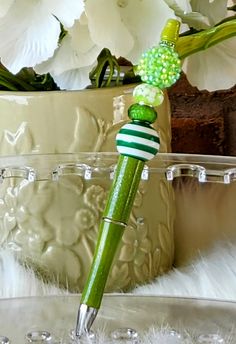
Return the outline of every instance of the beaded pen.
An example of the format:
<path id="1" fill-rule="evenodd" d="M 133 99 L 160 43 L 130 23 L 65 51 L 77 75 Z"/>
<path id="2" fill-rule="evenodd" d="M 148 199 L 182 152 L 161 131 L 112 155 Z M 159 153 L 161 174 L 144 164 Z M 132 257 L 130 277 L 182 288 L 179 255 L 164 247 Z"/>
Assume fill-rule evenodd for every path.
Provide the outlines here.
<path id="1" fill-rule="evenodd" d="M 169 19 L 161 34 L 161 40 L 158 46 L 152 48 L 144 53 L 137 68 L 137 74 L 139 74 L 143 83 L 136 86 L 133 92 L 133 97 L 135 102 L 128 110 L 128 115 L 131 120 L 131 122 L 123 126 L 117 135 L 116 139 L 117 149 L 120 154 L 114 178 L 103 215 L 99 230 L 98 239 L 90 272 L 84 289 L 81 298 L 76 327 L 76 337 L 79 338 L 83 335 L 88 334 L 94 320 L 100 307 L 106 283 L 111 265 L 129 218 L 145 162 L 153 158 L 158 152 L 160 143 L 158 134 L 151 125 L 157 119 L 157 114 L 154 107 L 160 105 L 164 99 L 163 90 L 176 82 L 180 75 L 181 69 L 181 63 L 177 53 L 175 51 L 175 44 L 178 38 L 180 24 L 177 20 Z"/>

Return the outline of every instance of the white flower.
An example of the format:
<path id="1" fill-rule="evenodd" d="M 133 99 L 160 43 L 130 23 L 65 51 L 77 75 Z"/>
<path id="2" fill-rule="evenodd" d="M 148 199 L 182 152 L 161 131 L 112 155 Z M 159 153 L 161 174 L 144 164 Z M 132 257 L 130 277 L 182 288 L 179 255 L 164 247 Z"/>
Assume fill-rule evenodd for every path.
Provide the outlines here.
<path id="1" fill-rule="evenodd" d="M 111 50 L 111 52 L 117 56 L 122 56 L 129 59 L 136 64 L 140 56 L 143 51 L 158 43 L 160 34 L 167 20 L 167 19 L 176 17 L 173 12 L 163 0 L 147 0 L 143 1 L 131 0 L 109 0 L 109 2 L 105 0 L 96 0 L 96 6 L 94 0 L 86 0 L 85 8 L 88 19 L 89 29 L 91 33 L 92 40 L 101 47 L 106 47 Z"/>
<path id="2" fill-rule="evenodd" d="M 203 51 L 194 54 L 184 60 L 183 69 L 186 74 L 187 78 L 191 84 L 201 90 L 207 89 L 207 90 L 212 91 L 220 89 L 227 89 L 235 85 L 236 75 L 235 63 L 236 49 L 236 37 L 224 41 Z M 207 18 L 208 22 L 204 20 L 203 21 L 199 20 L 197 28 L 204 28 L 213 26 L 223 19 L 227 17 L 227 0 L 191 0 L 190 3 L 192 7 L 192 11 L 195 13 L 200 13 L 203 18 Z M 176 2 L 180 4 L 183 0 L 177 0 Z M 186 22 L 186 15 L 184 19 Z"/>
<path id="3" fill-rule="evenodd" d="M 135 0 L 86 0 L 85 5 L 85 12 L 80 19 L 76 21 L 73 27 L 68 30 L 68 34 L 64 39 L 52 58 L 43 64 L 36 66 L 36 72 L 43 73 L 50 72 L 54 79 L 61 88 L 72 89 L 79 89 L 83 88 L 89 84 L 89 73 L 96 62 L 96 59 L 100 51 L 105 47 L 109 49 L 113 55 L 122 56 L 130 60 L 131 62 L 136 63 L 140 57 L 141 53 L 158 42 L 161 31 L 167 20 L 175 17 L 173 10 L 170 9 L 163 0 L 156 1 L 152 0 L 139 1 Z"/>
<path id="4" fill-rule="evenodd" d="M 80 89 L 85 87 L 90 83 L 89 74 L 102 48 L 97 46 L 91 39 L 87 23 L 87 19 L 84 13 L 80 20 L 76 20 L 73 26 L 69 28 L 67 34 L 62 41 L 61 45 L 56 50 L 52 58 L 51 58 L 39 65 L 35 65 L 35 70 L 39 73 L 43 74 L 49 72 L 52 76 L 57 84 L 63 89 Z"/>
<path id="5" fill-rule="evenodd" d="M 136 65 L 142 53 L 152 46 L 157 44 L 163 27 L 168 19 L 178 17 L 182 18 L 182 31 L 187 25 L 199 29 L 209 28 L 227 16 L 227 0 L 95 0 L 1 0 L 0 9 L 0 52 L 1 62 L 13 73 L 17 73 L 23 67 L 33 67 L 39 74 L 50 73 L 61 89 L 81 89 L 90 84 L 89 73 L 96 62 L 97 56 L 103 48 L 108 48 L 115 57 L 123 56 Z M 227 88 L 234 85 L 236 77 L 236 70 L 231 67 L 235 61 L 235 38 L 231 38 L 225 42 L 189 57 L 184 61 L 183 68 L 191 84 L 201 89 L 213 90 Z M 61 31 L 61 23 L 67 32 L 67 33 L 58 45 Z"/>
<path id="6" fill-rule="evenodd" d="M 193 27 L 197 29 L 201 28 L 205 28 L 209 26 L 209 22 L 208 18 L 201 14 L 201 13 L 193 11 L 190 2 L 192 0 L 165 0 L 169 7 L 173 9 L 175 13 L 182 21 L 181 31 L 185 31 L 189 29 L 189 27 Z M 188 24 L 184 25 L 182 25 L 186 23 Z"/>
<path id="7" fill-rule="evenodd" d="M 231 38 L 219 44 L 209 48 L 205 51 L 199 52 L 189 57 L 184 61 L 183 68 L 185 72 L 190 83 L 194 86 L 201 90 L 216 91 L 214 90 L 226 89 L 230 88 L 234 86 L 236 81 L 235 59 L 236 53 L 236 38 Z"/>
<path id="8" fill-rule="evenodd" d="M 4 14 L 5 16 L 11 6 L 14 0 L 1 0 L 0 13 L 0 18 L 4 16 Z"/>
<path id="9" fill-rule="evenodd" d="M 0 50 L 1 62 L 13 73 L 18 73 L 22 67 L 33 67 L 37 64 L 51 57 L 58 45 L 58 41 L 60 33 L 60 22 L 67 28 L 72 26 L 75 19 L 79 18 L 83 10 L 83 0 L 72 0 L 68 1 L 60 0 L 16 0 L 12 2 L 10 6 L 5 6 L 5 1 L 0 5 L 1 13 L 5 14 L 0 21 Z"/>
<path id="10" fill-rule="evenodd" d="M 208 18 L 210 26 L 212 26 L 219 22 L 227 16 L 227 0 L 199 0 L 191 0 L 191 4 L 193 11 L 198 12 L 202 14 Z"/>

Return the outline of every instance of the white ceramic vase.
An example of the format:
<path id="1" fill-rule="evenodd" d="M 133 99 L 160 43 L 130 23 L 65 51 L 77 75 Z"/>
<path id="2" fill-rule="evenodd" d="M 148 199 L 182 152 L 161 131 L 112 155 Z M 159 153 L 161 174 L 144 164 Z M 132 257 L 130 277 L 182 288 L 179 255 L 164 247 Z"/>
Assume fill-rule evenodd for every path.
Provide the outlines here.
<path id="1" fill-rule="evenodd" d="M 106 198 L 111 182 L 110 173 L 116 162 L 116 156 L 108 158 L 110 153 L 91 158 L 92 152 L 115 152 L 115 136 L 120 127 L 127 121 L 127 109 L 132 102 L 132 86 L 109 88 L 96 90 L 25 93 L 0 92 L 0 155 L 5 156 L 13 156 L 6 167 L 4 158 L 0 163 L 4 180 L 0 188 L 0 244 L 17 253 L 21 260 L 31 265 L 48 279 L 55 280 L 65 287 L 73 291 L 80 291 L 83 287 L 92 258 L 99 223 Z M 144 179 L 141 183 L 131 216 L 129 226 L 124 235 L 120 249 L 112 269 L 106 290 L 126 290 L 138 283 L 143 283 L 170 269 L 173 262 L 173 195 L 171 186 L 160 176 L 152 174 L 146 179 L 144 174 Z M 161 153 L 170 151 L 171 136 L 169 103 L 167 96 L 163 105 L 158 110 L 158 120 L 157 124 L 161 140 Z M 89 170 L 98 171 L 88 178 Z M 65 155 L 58 157 L 58 153 L 68 153 L 69 159 Z M 55 180 L 55 169 L 59 174 L 59 178 Z M 80 152 L 91 152 L 81 156 Z"/>

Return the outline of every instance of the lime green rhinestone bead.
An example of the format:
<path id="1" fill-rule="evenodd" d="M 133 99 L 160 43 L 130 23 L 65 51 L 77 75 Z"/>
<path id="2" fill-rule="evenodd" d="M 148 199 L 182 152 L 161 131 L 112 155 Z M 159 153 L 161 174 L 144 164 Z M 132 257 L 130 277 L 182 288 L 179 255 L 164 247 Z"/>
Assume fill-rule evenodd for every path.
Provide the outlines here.
<path id="1" fill-rule="evenodd" d="M 154 106 L 158 106 L 162 103 L 164 99 L 164 95 L 162 90 L 155 86 L 145 83 L 142 84 L 140 84 L 134 88 L 133 92 L 133 96 L 135 101 L 140 104 L 144 104 Z"/>
<path id="2" fill-rule="evenodd" d="M 157 113 L 154 108 L 147 105 L 141 105 L 137 103 L 135 103 L 130 106 L 128 110 L 128 115 L 131 120 L 137 121 L 141 121 L 151 123 L 155 122 L 155 121 L 157 117 Z"/>
<path id="3" fill-rule="evenodd" d="M 151 85 L 156 86 L 162 89 L 169 87 L 177 81 L 180 76 L 181 70 L 181 62 L 179 58 L 177 53 L 175 52 L 173 44 L 166 42 L 162 42 L 156 47 L 152 48 L 143 54 L 141 59 L 137 67 L 137 72 L 140 76 L 142 81 Z"/>

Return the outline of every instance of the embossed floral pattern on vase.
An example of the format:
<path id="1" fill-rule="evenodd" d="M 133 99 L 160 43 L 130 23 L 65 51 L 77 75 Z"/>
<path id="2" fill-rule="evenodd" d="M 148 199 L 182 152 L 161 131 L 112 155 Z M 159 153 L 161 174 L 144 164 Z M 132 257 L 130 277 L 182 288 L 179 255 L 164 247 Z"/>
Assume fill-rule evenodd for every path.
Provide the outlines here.
<path id="1" fill-rule="evenodd" d="M 0 245 L 15 251 L 22 261 L 26 261 L 41 273 L 46 278 L 56 281 L 70 290 L 80 291 L 84 284 L 92 259 L 100 222 L 111 182 L 111 171 L 114 167 L 115 160 L 103 174 L 103 161 L 99 162 L 100 173 L 97 178 L 91 178 L 74 173 L 62 174 L 55 182 L 48 177 L 32 182 L 18 178 L 5 179 L 0 186 Z M 0 155 L 33 154 L 39 154 L 40 163 L 39 172 L 48 166 L 40 154 L 85 152 L 115 152 L 115 136 L 120 127 L 128 120 L 127 110 L 132 101 L 132 86 L 128 86 L 102 89 L 68 92 L 0 92 Z M 110 275 L 107 285 L 107 291 L 125 289 L 158 275 L 161 271 L 171 267 L 173 259 L 172 251 L 163 260 L 162 249 L 159 245 L 160 240 L 157 235 L 160 222 L 166 224 L 166 212 L 153 210 L 161 201 L 158 195 L 158 179 L 152 178 L 142 182 L 135 201 L 128 228 Z M 161 140 L 161 152 L 169 152 L 171 137 L 169 100 L 165 97 L 164 103 L 158 110 L 158 128 Z M 173 242 L 173 229 L 171 223 L 164 238 Z M 172 194 L 169 192 L 167 203 L 172 207 Z M 154 197 L 153 188 L 157 190 Z M 154 207 L 148 206 L 151 201 Z M 132 235 L 128 234 L 132 227 Z"/>
<path id="2" fill-rule="evenodd" d="M 61 285 L 73 291 L 80 291 L 85 282 L 89 267 L 92 260 L 100 222 L 112 180 L 108 177 L 107 170 L 103 166 L 97 176 L 86 179 L 81 175 L 70 173 L 60 175 L 57 180 L 50 180 L 30 181 L 23 179 L 10 178 L 4 180 L 0 187 L 0 221 L 1 245 L 16 252 L 21 259 L 36 268 L 45 278 L 58 281 Z M 169 223 L 170 228 L 164 228 L 162 223 L 170 221 L 164 216 L 168 216 L 168 209 L 163 212 L 164 208 L 172 206 L 172 196 L 170 186 L 162 187 L 164 191 L 157 190 L 165 181 L 159 181 L 159 176 L 150 175 L 148 180 L 142 180 L 140 187 L 136 196 L 128 227 L 125 231 L 120 248 L 112 268 L 106 291 L 126 290 L 138 283 L 143 283 L 171 267 L 173 258 L 172 245 L 168 242 L 173 240 L 172 224 Z M 162 214 L 156 213 L 155 204 L 161 203 L 165 206 L 162 210 Z M 160 200 L 160 196 L 169 198 Z M 151 192 L 154 185 L 156 192 Z M 150 204 L 155 205 L 150 209 Z M 96 166 L 96 171 L 100 169 Z"/>

